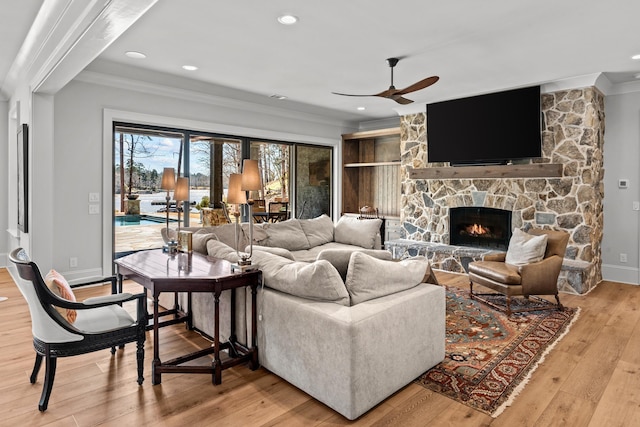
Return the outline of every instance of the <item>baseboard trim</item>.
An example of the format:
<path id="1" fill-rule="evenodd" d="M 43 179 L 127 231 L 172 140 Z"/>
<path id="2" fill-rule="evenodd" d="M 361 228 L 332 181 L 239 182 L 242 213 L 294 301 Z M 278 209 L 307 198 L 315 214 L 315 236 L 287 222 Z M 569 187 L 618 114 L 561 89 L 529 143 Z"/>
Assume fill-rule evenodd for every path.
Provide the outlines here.
<path id="1" fill-rule="evenodd" d="M 618 266 L 616 265 L 602 264 L 602 272 L 603 280 L 618 282 L 637 285 L 639 284 L 639 275 L 640 271 L 639 268 Z"/>

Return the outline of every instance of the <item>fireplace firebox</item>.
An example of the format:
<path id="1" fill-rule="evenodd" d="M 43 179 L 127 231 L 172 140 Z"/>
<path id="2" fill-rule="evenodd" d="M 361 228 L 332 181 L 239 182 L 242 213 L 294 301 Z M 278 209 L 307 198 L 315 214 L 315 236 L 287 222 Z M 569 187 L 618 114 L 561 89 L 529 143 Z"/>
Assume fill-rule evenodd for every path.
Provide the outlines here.
<path id="1" fill-rule="evenodd" d="M 449 216 L 450 234 L 450 244 L 453 245 L 486 248 L 493 248 L 501 250 L 506 250 L 508 246 L 511 235 L 511 228 L 512 212 L 508 210 L 480 207 L 460 207 L 456 208 L 450 208 Z"/>

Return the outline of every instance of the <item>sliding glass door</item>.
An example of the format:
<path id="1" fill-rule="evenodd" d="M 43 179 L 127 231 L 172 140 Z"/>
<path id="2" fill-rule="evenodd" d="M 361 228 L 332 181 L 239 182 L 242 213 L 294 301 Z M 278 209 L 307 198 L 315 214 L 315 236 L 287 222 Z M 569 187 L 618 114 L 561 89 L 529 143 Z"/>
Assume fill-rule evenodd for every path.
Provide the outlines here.
<path id="1" fill-rule="evenodd" d="M 114 235 L 114 252 L 117 256 L 134 251 L 162 247 L 163 243 L 160 232 L 161 228 L 165 227 L 167 221 L 173 223 L 177 222 L 177 208 L 175 204 L 170 205 L 167 214 L 166 192 L 161 189 L 162 172 L 165 167 L 171 167 L 175 169 L 178 176 L 182 176 L 184 167 L 182 163 L 185 137 L 183 133 L 156 128 L 146 128 L 124 124 L 116 124 L 114 128 L 113 194 L 114 200 L 113 225 Z"/>
<path id="2" fill-rule="evenodd" d="M 114 208 L 113 217 L 114 257 L 134 251 L 162 247 L 161 229 L 168 225 L 175 229 L 179 220 L 182 226 L 204 225 L 204 214 L 223 207 L 226 203 L 229 175 L 242 172 L 242 159 L 249 158 L 257 160 L 262 178 L 262 188 L 249 196 L 255 200 L 254 211 L 264 210 L 266 214 L 253 216 L 279 221 L 288 218 L 312 218 L 322 214 L 332 215 L 332 148 L 279 141 L 253 140 L 244 137 L 219 135 L 183 129 L 175 129 L 114 122 L 113 139 L 113 186 Z M 188 177 L 190 186 L 187 200 L 177 205 L 173 198 L 173 191 L 161 190 L 163 168 L 173 168 L 177 177 Z"/>
<path id="3" fill-rule="evenodd" d="M 300 219 L 309 218 L 314 218 L 320 215 L 325 214 L 331 217 L 332 207 L 332 149 L 329 147 L 325 147 L 305 145 L 296 145 L 295 168 L 295 186 L 296 190 L 295 205 L 295 216 Z"/>
<path id="4" fill-rule="evenodd" d="M 189 166 L 191 193 L 191 199 L 196 201 L 198 207 L 209 207 L 219 209 L 225 203 L 230 173 L 239 173 L 242 156 L 242 139 L 226 138 L 203 134 L 191 134 L 189 147 Z"/>

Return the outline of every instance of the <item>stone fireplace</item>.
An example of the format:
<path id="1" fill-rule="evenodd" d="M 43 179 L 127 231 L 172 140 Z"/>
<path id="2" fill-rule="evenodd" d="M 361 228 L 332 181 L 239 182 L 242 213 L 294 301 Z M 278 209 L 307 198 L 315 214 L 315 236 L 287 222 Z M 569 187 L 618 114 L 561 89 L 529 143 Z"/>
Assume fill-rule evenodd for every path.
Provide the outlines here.
<path id="1" fill-rule="evenodd" d="M 483 207 L 456 207 L 449 210 L 449 232 L 451 245 L 467 246 L 481 248 L 489 248 L 501 250 L 506 250 L 511 236 L 511 211 L 502 209 L 498 209 Z"/>
<path id="2" fill-rule="evenodd" d="M 571 234 L 559 283 L 560 291 L 583 294 L 595 287 L 601 280 L 601 262 L 603 179 L 604 96 L 594 87 L 578 89 L 543 94 L 541 103 L 544 120 L 542 150 L 543 156 L 534 162 L 561 165 L 562 173 L 560 177 L 518 177 L 447 179 L 412 179 L 409 172 L 413 169 L 449 166 L 445 163 L 428 163 L 425 113 L 401 116 L 401 220 L 403 237 L 411 240 L 451 245 L 450 212 L 459 207 L 480 207 L 511 211 L 511 230 L 516 227 L 526 229 L 533 227 L 564 230 Z M 457 259 L 433 260 L 435 269 L 446 265 L 448 270 L 464 272 L 464 263 Z"/>

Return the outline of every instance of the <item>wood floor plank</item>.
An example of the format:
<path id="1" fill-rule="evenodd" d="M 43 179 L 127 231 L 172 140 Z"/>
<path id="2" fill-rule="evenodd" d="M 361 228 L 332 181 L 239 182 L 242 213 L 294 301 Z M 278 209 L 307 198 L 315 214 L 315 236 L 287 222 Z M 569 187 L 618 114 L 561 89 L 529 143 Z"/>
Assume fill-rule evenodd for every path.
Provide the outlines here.
<path id="1" fill-rule="evenodd" d="M 640 417 L 632 418 L 640 413 L 640 379 L 640 365 L 620 361 L 617 365 L 591 421 L 591 425 L 598 426 L 629 425 L 633 425 L 632 422 L 640 423 Z"/>
<path id="2" fill-rule="evenodd" d="M 49 408 L 44 414 L 36 409 L 42 386 L 43 371 L 35 385 L 28 383 L 34 358 L 28 309 L 19 291 L 5 269 L 0 269 L 0 294 L 10 299 L 0 303 L 0 322 L 4 327 L 0 334 L 0 406 L 3 415 L 0 425 L 59 426 L 178 426 L 190 425 L 305 426 L 486 426 L 503 427 L 517 425 L 630 426 L 640 417 L 640 287 L 605 281 L 587 296 L 561 295 L 564 305 L 582 308 L 580 318 L 534 373 L 527 385 L 511 405 L 496 419 L 413 383 L 400 390 L 357 420 L 350 421 L 263 368 L 253 371 L 242 365 L 223 371 L 223 384 L 213 387 L 209 375 L 163 374 L 161 385 L 151 386 L 152 332 L 148 332 L 145 348 L 145 382 L 141 387 L 136 384 L 135 345 L 129 345 L 112 356 L 108 350 L 60 360 Z M 162 358 L 167 359 L 182 352 L 211 344 L 198 334 L 178 325 L 162 329 Z M 466 275 L 437 271 L 436 275 L 443 284 L 469 289 Z M 74 290 L 78 299 L 110 293 L 108 285 Z M 138 285 L 125 282 L 125 292 L 140 293 Z M 211 358 L 201 358 L 196 363 L 209 364 Z"/>

